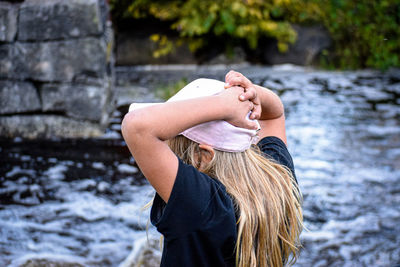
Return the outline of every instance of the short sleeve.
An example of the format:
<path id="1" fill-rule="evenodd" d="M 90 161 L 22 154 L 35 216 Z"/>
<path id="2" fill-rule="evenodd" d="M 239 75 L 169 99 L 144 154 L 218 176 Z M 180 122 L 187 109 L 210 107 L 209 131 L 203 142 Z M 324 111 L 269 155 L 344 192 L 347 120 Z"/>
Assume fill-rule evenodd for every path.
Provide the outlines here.
<path id="1" fill-rule="evenodd" d="M 178 172 L 168 203 L 165 203 L 157 193 L 154 200 L 151 212 L 151 223 L 156 226 L 158 231 L 163 234 L 166 239 L 178 237 L 199 229 L 209 222 L 215 220 L 215 216 L 222 216 L 232 205 L 231 199 L 226 192 L 224 185 L 218 181 L 199 171 L 192 166 L 184 163 L 178 157 L 179 163 Z"/>
<path id="2" fill-rule="evenodd" d="M 267 136 L 269 137 L 265 137 L 259 141 L 257 145 L 258 145 L 261 150 L 264 154 L 266 156 L 272 159 L 278 163 L 287 167 L 290 169 L 297 183 L 297 178 L 296 178 L 294 166 L 292 158 L 285 144 L 280 138 L 273 136 Z"/>

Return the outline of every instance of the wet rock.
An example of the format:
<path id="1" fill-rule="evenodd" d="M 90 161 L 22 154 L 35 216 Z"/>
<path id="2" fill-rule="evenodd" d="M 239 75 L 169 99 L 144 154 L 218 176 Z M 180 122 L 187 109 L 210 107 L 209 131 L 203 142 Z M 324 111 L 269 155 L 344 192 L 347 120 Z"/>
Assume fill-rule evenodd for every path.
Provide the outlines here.
<path id="1" fill-rule="evenodd" d="M 396 83 L 400 85 L 400 68 L 390 68 L 385 74 L 385 76 L 389 79 L 389 83 L 392 84 L 396 84 Z"/>
<path id="2" fill-rule="evenodd" d="M 16 35 L 17 29 L 17 9 L 15 5 L 9 3 L 1 2 L 0 3 L 0 41 L 6 42 L 10 42 L 13 41 Z"/>
<path id="3" fill-rule="evenodd" d="M 375 102 L 385 102 L 385 100 L 387 100 L 391 99 L 392 96 L 389 94 L 376 89 L 376 88 L 365 86 L 360 86 L 359 88 L 360 92 L 368 101 Z"/>
<path id="4" fill-rule="evenodd" d="M 86 266 L 79 263 L 69 262 L 60 260 L 46 259 L 42 259 L 38 258 L 40 259 L 30 259 L 28 260 L 24 263 L 18 266 L 21 267 L 84 267 Z"/>
<path id="5" fill-rule="evenodd" d="M 85 119 L 100 122 L 105 115 L 103 109 L 103 108 L 106 103 L 107 88 L 103 87 L 83 85 L 67 84 L 46 84 L 41 87 L 40 93 L 43 104 L 43 111 L 57 111 L 62 112 L 72 118 Z"/>
<path id="6" fill-rule="evenodd" d="M 0 114 L 5 114 L 25 112 L 36 111 L 41 109 L 41 105 L 39 97 L 35 88 L 31 83 L 25 82 L 0 81 Z"/>
<path id="7" fill-rule="evenodd" d="M 102 33 L 103 28 L 99 5 L 99 1 L 95 0 L 77 0 L 73 1 L 55 0 L 26 0 L 21 6 L 19 12 L 18 39 L 23 41 L 30 40 L 50 40 L 66 38 L 73 38 L 92 35 L 98 35 Z"/>
<path id="8" fill-rule="evenodd" d="M 400 116 L 400 106 L 394 106 L 391 104 L 377 104 L 376 107 L 377 110 L 383 113 L 382 114 L 382 115 L 385 119 L 394 118 L 397 116 Z"/>
<path id="9" fill-rule="evenodd" d="M 160 240 L 155 238 L 148 239 L 146 238 L 141 240 L 134 245 L 138 246 L 134 248 L 129 256 L 125 260 L 125 261 L 121 263 L 119 267 L 155 267 L 160 266 L 161 261 Z"/>
<path id="10" fill-rule="evenodd" d="M 106 61 L 106 44 L 103 40 L 89 37 L 81 39 L 61 41 L 34 43 L 16 43 L 13 45 L 6 45 L 0 46 L 0 77 L 6 78 L 23 79 L 30 79 L 42 81 L 72 81 L 75 76 L 82 75 L 93 77 L 101 77 L 105 75 L 107 62 Z"/>
<path id="11" fill-rule="evenodd" d="M 400 98 L 400 83 L 396 83 L 396 84 L 387 85 L 386 88 L 387 91 L 392 93 L 395 94 L 398 99 Z"/>
<path id="12" fill-rule="evenodd" d="M 41 138 L 64 137 L 68 138 L 85 137 L 90 137 L 101 136 L 103 129 L 97 124 L 85 121 L 81 121 L 55 115 L 15 115 L 13 116 L 4 116 L 0 117 L 0 136 L 7 137 L 13 137 L 17 136 L 25 138 Z"/>
<path id="13" fill-rule="evenodd" d="M 119 164 L 117 168 L 119 172 L 124 173 L 131 173 L 133 174 L 138 172 L 138 168 L 135 167 L 127 164 Z"/>

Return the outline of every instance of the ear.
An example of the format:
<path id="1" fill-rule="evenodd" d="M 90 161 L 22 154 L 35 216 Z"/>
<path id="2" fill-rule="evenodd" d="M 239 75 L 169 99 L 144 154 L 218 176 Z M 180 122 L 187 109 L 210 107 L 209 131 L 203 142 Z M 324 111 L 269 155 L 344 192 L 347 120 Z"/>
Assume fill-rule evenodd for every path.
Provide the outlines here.
<path id="1" fill-rule="evenodd" d="M 202 159 L 201 165 L 203 164 L 207 164 L 214 158 L 215 152 L 212 146 L 204 144 L 199 144 L 200 151 L 201 155 L 201 161 Z"/>

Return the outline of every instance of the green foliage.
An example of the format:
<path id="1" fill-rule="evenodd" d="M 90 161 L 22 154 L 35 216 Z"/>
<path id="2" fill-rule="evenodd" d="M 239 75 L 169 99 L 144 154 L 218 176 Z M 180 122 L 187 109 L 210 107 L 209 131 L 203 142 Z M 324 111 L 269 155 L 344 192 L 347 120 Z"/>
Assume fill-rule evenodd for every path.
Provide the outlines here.
<path id="1" fill-rule="evenodd" d="M 224 40 L 228 38 L 233 41 L 238 40 L 246 40 L 249 47 L 255 49 L 261 36 L 266 36 L 274 38 L 278 41 L 279 50 L 283 52 L 288 49 L 288 45 L 295 42 L 296 38 L 296 33 L 288 22 L 285 17 L 290 15 L 289 5 L 303 5 L 301 0 L 255 0 L 251 1 L 235 0 L 222 0 L 216 1 L 204 0 L 200 1 L 196 0 L 181 1 L 177 0 L 163 1 L 137 0 L 133 0 L 127 8 L 127 12 L 133 17 L 138 19 L 151 17 L 163 21 L 170 23 L 172 29 L 179 33 L 180 41 L 183 40 L 188 43 L 191 50 L 195 51 L 205 44 L 205 40 L 210 35 L 218 37 Z M 155 34 L 150 38 L 157 40 L 160 48 L 155 56 L 159 56 L 169 52 L 173 49 L 170 42 L 166 41 L 164 36 Z M 118 0 L 112 0 L 111 4 L 117 4 Z"/>
<path id="2" fill-rule="evenodd" d="M 170 53 L 177 46 L 185 42 L 189 44 L 189 48 L 194 51 L 204 46 L 211 38 L 219 38 L 225 42 L 228 50 L 233 43 L 237 44 L 244 40 L 250 48 L 255 49 L 263 36 L 277 39 L 279 51 L 285 52 L 290 44 L 295 42 L 296 34 L 291 25 L 295 23 L 302 24 L 323 24 L 330 33 L 334 44 L 333 49 L 322 53 L 322 64 L 329 67 L 352 68 L 369 67 L 383 69 L 393 66 L 400 67 L 400 0 L 273 0 L 190 0 L 186 1 L 178 0 L 110 0 L 114 16 L 129 16 L 137 19 L 144 18 L 151 18 L 168 23 L 173 30 L 178 33 L 179 39 L 173 41 L 158 33 L 152 35 L 151 39 L 158 43 L 159 48 L 153 55 L 157 57 Z"/>
<path id="3" fill-rule="evenodd" d="M 173 83 L 168 84 L 160 86 L 156 88 L 156 96 L 162 99 L 167 100 L 177 93 L 178 91 L 188 84 L 188 80 L 185 78 L 183 78 Z"/>
<path id="4" fill-rule="evenodd" d="M 380 1 L 360 0 L 311 0 L 315 3 L 318 3 L 321 11 L 318 15 L 317 20 L 322 22 L 329 31 L 334 42 L 334 49 L 331 53 L 325 52 L 325 64 L 347 69 L 366 67 L 385 69 L 389 67 L 400 67 L 400 0 L 384 0 Z"/>

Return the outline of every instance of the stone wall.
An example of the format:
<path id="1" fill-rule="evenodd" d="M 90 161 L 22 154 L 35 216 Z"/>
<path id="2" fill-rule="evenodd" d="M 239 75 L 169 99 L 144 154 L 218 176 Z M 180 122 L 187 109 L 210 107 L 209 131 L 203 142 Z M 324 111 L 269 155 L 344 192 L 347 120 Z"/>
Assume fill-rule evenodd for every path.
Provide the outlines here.
<path id="1" fill-rule="evenodd" d="M 0 2 L 0 137 L 7 137 L 45 138 L 54 137 L 85 137 L 101 135 L 107 123 L 109 114 L 112 110 L 113 64 L 113 35 L 111 23 L 108 19 L 108 6 L 105 0 L 26 0 L 21 2 Z"/>

